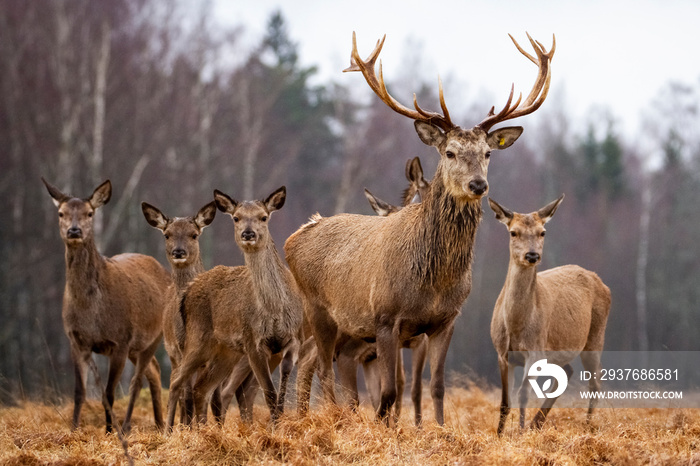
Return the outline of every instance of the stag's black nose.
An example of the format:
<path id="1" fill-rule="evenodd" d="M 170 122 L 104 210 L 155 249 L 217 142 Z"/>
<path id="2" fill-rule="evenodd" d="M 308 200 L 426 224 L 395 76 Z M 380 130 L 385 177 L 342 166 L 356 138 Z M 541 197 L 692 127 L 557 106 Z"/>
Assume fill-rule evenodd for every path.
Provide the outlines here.
<path id="1" fill-rule="evenodd" d="M 67 237 L 72 239 L 77 238 L 81 238 L 82 236 L 82 230 L 78 227 L 72 227 L 67 230 Z"/>
<path id="2" fill-rule="evenodd" d="M 242 232 L 241 236 L 244 241 L 251 241 L 255 239 L 256 235 L 254 231 L 250 230 L 246 230 Z"/>
<path id="3" fill-rule="evenodd" d="M 538 262 L 540 258 L 540 254 L 535 252 L 529 252 L 525 254 L 525 259 L 532 264 L 534 264 Z"/>
<path id="4" fill-rule="evenodd" d="M 185 258 L 187 254 L 185 250 L 179 248 L 172 251 L 172 256 L 176 259 L 180 259 Z"/>
<path id="5" fill-rule="evenodd" d="M 470 181 L 469 185 L 469 189 L 476 195 L 482 195 L 486 192 L 488 188 L 488 184 L 486 180 L 482 179 L 478 179 Z"/>

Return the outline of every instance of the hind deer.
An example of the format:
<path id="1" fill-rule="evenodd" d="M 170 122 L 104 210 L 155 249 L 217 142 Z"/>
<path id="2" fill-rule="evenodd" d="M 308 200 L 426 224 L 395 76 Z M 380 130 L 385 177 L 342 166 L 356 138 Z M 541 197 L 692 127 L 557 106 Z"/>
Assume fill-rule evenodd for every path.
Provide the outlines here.
<path id="1" fill-rule="evenodd" d="M 399 345 L 420 334 L 428 334 L 431 372 L 431 390 L 437 423 L 444 424 L 444 365 L 456 318 L 471 289 L 471 268 L 475 235 L 481 216 L 481 199 L 488 192 L 487 169 L 491 151 L 509 148 L 522 133 L 522 127 L 507 127 L 490 131 L 495 124 L 534 112 L 546 99 L 551 78 L 550 62 L 555 46 L 548 53 L 539 43 L 529 39 L 538 57 L 530 56 L 514 41 L 518 49 L 539 67 L 539 72 L 535 85 L 521 107 L 520 97 L 513 105 L 513 89 L 503 110 L 496 114 L 492 109 L 481 123 L 470 129 L 463 129 L 451 122 L 440 84 L 440 102 L 444 114 L 423 111 L 414 100 L 415 110 L 405 107 L 388 94 L 380 71 L 378 78 L 375 73 L 375 63 L 383 45 L 383 38 L 366 61 L 360 59 L 354 34 L 350 71 L 361 71 L 372 90 L 393 110 L 412 119 L 420 139 L 438 150 L 440 158 L 430 189 L 421 203 L 410 205 L 387 217 L 342 214 L 325 218 L 317 214 L 287 239 L 285 246 L 286 258 L 303 296 L 306 315 L 318 348 L 322 388 L 327 401 L 335 403 L 333 355 L 339 333 L 376 343 L 381 377 L 381 397 L 376 416 L 388 423 L 388 414 L 397 397 L 396 367 Z"/>
<path id="2" fill-rule="evenodd" d="M 79 427 L 81 409 L 86 396 L 87 369 L 92 353 L 105 355 L 109 360 L 109 376 L 104 390 L 108 406 L 105 410 L 107 432 L 111 432 L 113 422 L 111 413 L 115 389 L 128 358 L 135 364 L 135 371 L 129 387 L 129 402 L 122 428 L 128 433 L 135 401 L 141 388 L 142 378 L 145 374 L 149 384 L 156 426 L 160 429 L 163 425 L 162 417 L 160 368 L 154 355 L 162 336 L 162 316 L 167 290 L 172 282 L 166 270 L 152 257 L 139 254 L 120 254 L 107 259 L 98 252 L 93 235 L 93 222 L 95 211 L 110 200 L 112 188 L 109 179 L 97 187 L 89 198 L 82 199 L 66 195 L 42 178 L 44 183 L 58 210 L 60 235 L 65 245 L 66 277 L 62 313 L 64 329 L 69 339 L 75 372 L 75 387 L 72 429 Z"/>
<path id="3" fill-rule="evenodd" d="M 170 264 L 174 285 L 168 291 L 168 298 L 164 313 L 164 322 L 163 331 L 165 347 L 170 359 L 173 371 L 178 367 L 182 358 L 182 349 L 179 342 L 184 341 L 184 327 L 178 308 L 180 298 L 191 281 L 205 270 L 200 255 L 199 239 L 204 229 L 213 222 L 217 209 L 216 205 L 213 201 L 202 207 L 193 217 L 179 217 L 169 218 L 156 207 L 144 202 L 142 204 L 142 211 L 148 223 L 163 233 L 166 256 Z M 240 410 L 245 413 L 252 409 L 252 404 L 257 386 L 251 378 L 245 386 L 236 391 Z M 191 383 L 187 383 L 180 401 L 180 423 L 189 424 L 192 419 L 193 402 L 191 394 Z M 216 419 L 222 419 L 227 406 L 222 404 L 220 389 L 216 389 L 212 397 L 211 408 Z"/>
<path id="4" fill-rule="evenodd" d="M 284 205 L 287 192 L 283 186 L 263 201 L 236 201 L 220 191 L 215 191 L 215 201 L 218 208 L 232 217 L 234 224 L 235 240 L 244 255 L 246 265 L 237 267 L 218 266 L 199 275 L 192 283 L 182 297 L 179 308 L 185 327 L 183 358 L 171 385 L 171 396 L 168 402 L 167 429 L 171 428 L 174 421 L 175 405 L 184 385 L 204 363 L 208 365 L 204 376 L 198 378 L 193 388 L 195 414 L 201 422 L 206 408 L 203 404 L 211 390 L 225 380 L 246 355 L 258 382 L 262 388 L 274 423 L 283 410 L 287 381 L 297 357 L 302 319 L 302 305 L 293 278 L 279 257 L 268 229 L 269 216 Z M 271 356 L 279 353 L 284 354 L 281 369 L 279 397 L 271 378 L 269 364 Z"/>
<path id="5" fill-rule="evenodd" d="M 529 389 L 527 382 L 530 366 L 545 357 L 544 352 L 556 352 L 548 362 L 563 366 L 567 377 L 571 377 L 574 368 L 569 364 L 579 353 L 585 369 L 595 373 L 600 371 L 600 358 L 604 343 L 604 335 L 611 302 L 610 290 L 595 273 L 574 265 L 566 265 L 537 273 L 537 266 L 541 262 L 545 233 L 544 225 L 551 219 L 563 199 L 564 195 L 538 210 L 528 214 L 514 213 L 489 198 L 489 204 L 497 219 L 507 227 L 510 235 L 510 259 L 505 282 L 494 308 L 491 326 L 491 337 L 497 353 L 502 386 L 502 394 L 498 434 L 502 435 L 510 409 L 509 390 L 513 387 L 515 366 L 524 366 L 524 372 L 518 395 L 520 406 L 519 428 L 523 429 Z M 531 427 L 540 428 L 557 398 L 547 398 L 533 420 Z M 592 391 L 600 391 L 600 381 L 593 377 L 588 384 Z M 595 405 L 595 399 L 591 397 L 588 413 L 589 422 Z"/>

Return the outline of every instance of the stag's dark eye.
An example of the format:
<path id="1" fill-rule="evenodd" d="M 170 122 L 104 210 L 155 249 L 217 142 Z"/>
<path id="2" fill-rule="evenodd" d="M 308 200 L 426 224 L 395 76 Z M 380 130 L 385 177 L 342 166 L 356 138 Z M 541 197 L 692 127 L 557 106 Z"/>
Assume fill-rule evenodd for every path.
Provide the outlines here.
<path id="1" fill-rule="evenodd" d="M 511 231 L 510 233 L 511 237 L 516 237 L 517 235 L 518 234 L 514 231 Z"/>
<path id="2" fill-rule="evenodd" d="M 235 216 L 234 215 L 233 220 L 236 224 L 239 220 L 239 218 Z"/>
<path id="3" fill-rule="evenodd" d="M 196 234 L 192 234 L 192 239 L 195 240 L 197 239 L 198 235 Z"/>
<path id="4" fill-rule="evenodd" d="M 268 219 L 268 217 L 267 216 L 263 216 L 261 219 L 262 222 L 266 222 Z"/>
<path id="5" fill-rule="evenodd" d="M 542 231 L 540 234 L 541 237 L 544 237 L 545 235 L 545 231 Z"/>
<path id="6" fill-rule="evenodd" d="M 447 151 L 446 153 L 446 157 L 450 159 L 454 158 L 455 156 L 455 154 L 451 151 Z"/>
<path id="7" fill-rule="evenodd" d="M 64 216 L 63 212 L 59 212 L 58 214 L 59 218 L 63 218 Z"/>
<path id="8" fill-rule="evenodd" d="M 93 212 L 89 212 L 88 214 L 89 215 L 87 216 L 91 218 L 93 216 Z"/>
<path id="9" fill-rule="evenodd" d="M 164 234 L 164 238 L 167 240 L 170 239 L 170 235 L 168 234 Z"/>
<path id="10" fill-rule="evenodd" d="M 488 159 L 489 159 L 491 155 L 491 151 L 489 151 L 485 153 L 485 158 Z"/>

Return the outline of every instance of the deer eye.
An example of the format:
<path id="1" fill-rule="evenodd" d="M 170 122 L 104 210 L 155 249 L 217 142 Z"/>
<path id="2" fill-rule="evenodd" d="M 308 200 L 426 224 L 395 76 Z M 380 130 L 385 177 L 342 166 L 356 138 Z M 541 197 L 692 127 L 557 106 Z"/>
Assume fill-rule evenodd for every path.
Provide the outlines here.
<path id="1" fill-rule="evenodd" d="M 511 237 L 516 237 L 517 235 L 518 234 L 514 231 L 511 231 L 510 233 Z"/>
<path id="2" fill-rule="evenodd" d="M 89 218 L 93 217 L 93 212 L 88 212 L 88 216 Z"/>
<path id="3" fill-rule="evenodd" d="M 196 234 L 192 234 L 192 239 L 195 240 L 197 239 L 198 235 Z"/>
<path id="4" fill-rule="evenodd" d="M 540 234 L 541 237 L 544 237 L 546 232 L 544 231 L 543 230 Z"/>
<path id="5" fill-rule="evenodd" d="M 267 216 L 263 216 L 261 219 L 262 222 L 266 222 L 268 219 L 268 217 Z"/>
<path id="6" fill-rule="evenodd" d="M 170 239 L 170 235 L 168 234 L 164 234 L 164 238 L 167 240 Z"/>
<path id="7" fill-rule="evenodd" d="M 237 216 L 233 216 L 233 220 L 235 223 L 239 222 L 240 219 Z"/>
<path id="8" fill-rule="evenodd" d="M 485 153 L 485 158 L 488 159 L 489 159 L 491 155 L 491 151 L 489 151 Z"/>
<path id="9" fill-rule="evenodd" d="M 455 157 L 455 156 L 454 152 L 450 151 L 447 151 L 446 153 L 446 157 L 450 159 L 456 158 Z"/>
<path id="10" fill-rule="evenodd" d="M 63 218 L 64 217 L 64 213 L 63 212 L 59 212 L 58 214 L 59 218 Z"/>

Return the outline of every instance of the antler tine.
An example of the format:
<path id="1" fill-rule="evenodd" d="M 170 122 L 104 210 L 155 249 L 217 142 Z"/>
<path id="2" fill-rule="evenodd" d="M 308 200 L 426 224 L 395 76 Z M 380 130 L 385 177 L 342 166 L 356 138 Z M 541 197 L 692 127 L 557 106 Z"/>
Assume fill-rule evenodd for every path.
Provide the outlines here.
<path id="1" fill-rule="evenodd" d="M 379 62 L 379 72 L 378 77 L 375 71 L 375 64 L 383 45 L 386 35 L 381 40 L 377 42 L 377 46 L 366 60 L 362 60 L 357 49 L 356 35 L 353 31 L 353 48 L 351 54 L 351 66 L 342 71 L 344 72 L 357 71 L 361 72 L 370 87 L 380 99 L 392 109 L 398 113 L 415 120 L 428 121 L 447 131 L 455 127 L 451 121 L 445 105 L 441 81 L 440 84 L 440 103 L 444 113 L 444 116 L 438 113 L 426 111 L 419 107 L 416 97 L 414 93 L 414 104 L 415 110 L 406 107 L 400 103 L 389 94 L 384 81 L 381 60 Z"/>
<path id="2" fill-rule="evenodd" d="M 532 89 L 523 103 L 523 107 L 519 108 L 522 94 L 514 106 L 510 106 L 514 89 L 512 89 L 508 102 L 502 111 L 495 116 L 492 109 L 487 116 L 478 126 L 487 131 L 497 123 L 516 118 L 532 113 L 540 107 L 548 95 L 551 79 L 551 69 L 550 65 L 556 46 L 556 41 L 553 34 L 553 42 L 550 52 L 546 51 L 542 44 L 532 39 L 530 35 L 526 33 L 529 40 L 538 57 L 536 58 L 525 51 L 509 33 L 509 35 L 518 50 L 531 61 L 537 65 L 539 69 L 537 77 Z"/>

